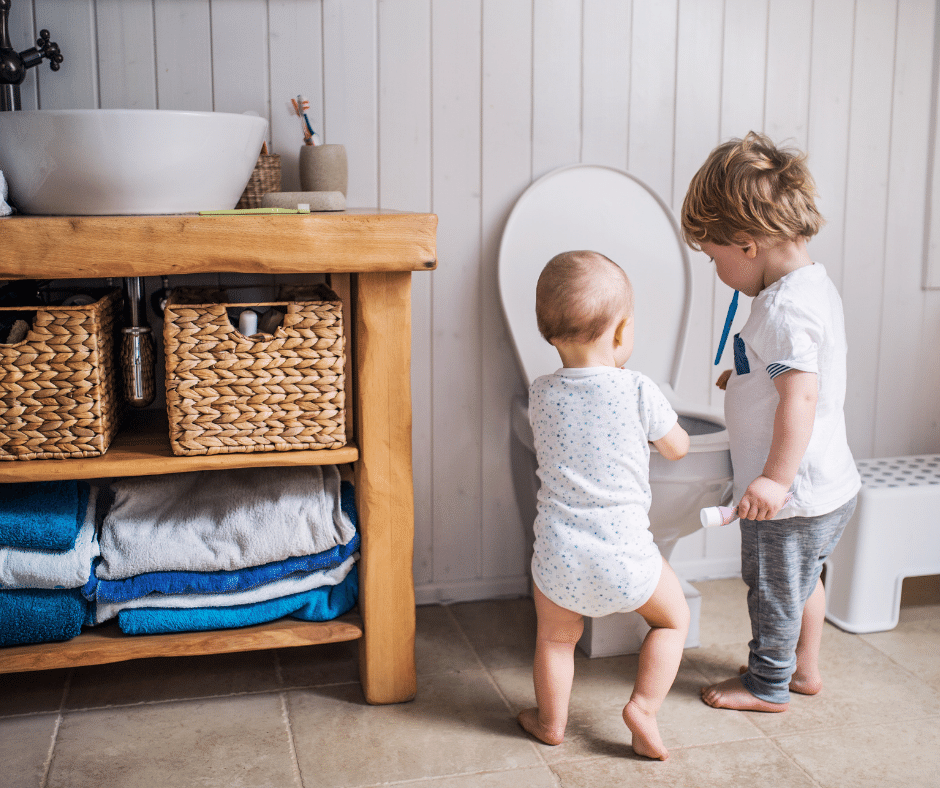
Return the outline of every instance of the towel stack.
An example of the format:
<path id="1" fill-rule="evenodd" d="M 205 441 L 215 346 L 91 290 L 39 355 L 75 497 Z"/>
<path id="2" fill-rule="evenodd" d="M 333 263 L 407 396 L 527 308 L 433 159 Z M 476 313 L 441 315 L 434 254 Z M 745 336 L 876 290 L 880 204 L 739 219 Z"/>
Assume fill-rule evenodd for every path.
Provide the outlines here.
<path id="1" fill-rule="evenodd" d="M 92 574 L 92 565 L 99 552 L 96 523 L 97 490 L 85 482 L 66 480 L 3 485 L 3 498 L 0 504 L 0 646 L 22 645 L 68 640 L 78 635 L 89 611 L 83 591 Z"/>
<path id="2" fill-rule="evenodd" d="M 93 600 L 93 621 L 98 624 L 116 617 L 122 630 L 131 634 L 209 630 L 261 623 L 285 616 L 314 621 L 330 620 L 354 607 L 358 593 L 356 562 L 359 541 L 352 487 L 333 465 L 224 470 L 121 479 L 113 484 L 114 499 L 101 527 L 100 557 L 86 592 Z"/>

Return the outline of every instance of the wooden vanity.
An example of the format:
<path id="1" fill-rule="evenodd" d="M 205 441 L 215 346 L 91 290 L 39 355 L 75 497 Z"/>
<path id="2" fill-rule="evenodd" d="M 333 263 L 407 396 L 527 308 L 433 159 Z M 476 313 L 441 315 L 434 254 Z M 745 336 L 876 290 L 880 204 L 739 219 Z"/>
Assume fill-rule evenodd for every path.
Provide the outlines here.
<path id="1" fill-rule="evenodd" d="M 292 215 L 97 217 L 13 217 L 0 219 L 0 279 L 64 279 L 174 275 L 199 273 L 324 274 L 343 301 L 347 349 L 347 446 L 333 450 L 178 456 L 171 453 L 165 416 L 148 410 L 129 414 L 106 454 L 94 458 L 0 462 L 0 482 L 103 478 L 243 467 L 352 463 L 361 536 L 359 611 L 322 624 L 283 619 L 263 625 L 229 630 L 145 636 L 124 636 L 114 622 L 87 630 L 69 642 L 0 648 L 0 673 L 40 670 L 162 656 L 179 656 L 289 647 L 359 639 L 360 680 L 368 703 L 379 704 L 408 701 L 416 692 L 414 651 L 415 611 L 412 568 L 414 521 L 411 454 L 410 335 L 410 289 L 412 272 L 436 268 L 436 215 L 351 209 L 345 212 Z"/>

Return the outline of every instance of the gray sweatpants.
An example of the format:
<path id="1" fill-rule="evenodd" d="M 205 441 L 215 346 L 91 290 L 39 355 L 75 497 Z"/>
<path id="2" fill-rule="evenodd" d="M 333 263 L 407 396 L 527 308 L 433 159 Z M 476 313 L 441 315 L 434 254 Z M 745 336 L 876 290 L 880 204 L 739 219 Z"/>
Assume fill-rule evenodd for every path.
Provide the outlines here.
<path id="1" fill-rule="evenodd" d="M 795 652 L 800 633 L 803 609 L 819 578 L 823 563 L 837 543 L 856 506 L 856 497 L 838 509 L 825 515 L 766 521 L 741 520 L 742 550 L 742 576 L 748 586 L 748 606 L 752 630 L 748 669 L 740 678 L 746 689 L 757 698 L 774 703 L 789 702 L 789 683 L 796 666 Z"/>

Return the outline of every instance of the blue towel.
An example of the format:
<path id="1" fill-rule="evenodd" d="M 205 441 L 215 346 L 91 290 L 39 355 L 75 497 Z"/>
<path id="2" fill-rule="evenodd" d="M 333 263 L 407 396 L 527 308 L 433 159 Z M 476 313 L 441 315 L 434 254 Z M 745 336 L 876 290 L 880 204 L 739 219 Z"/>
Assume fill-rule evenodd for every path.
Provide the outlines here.
<path id="1" fill-rule="evenodd" d="M 86 519 L 78 534 L 73 548 L 64 551 L 23 549 L 0 546 L 0 588 L 37 588 L 54 589 L 77 588 L 87 584 L 92 573 L 93 562 L 99 554 L 96 516 L 97 488 L 92 487 L 88 499 Z"/>
<path id="2" fill-rule="evenodd" d="M 17 589 L 13 590 L 0 590 L 0 646 L 10 646 L 63 641 L 71 639 L 79 634 L 87 613 L 87 603 L 79 589 L 61 590 L 33 589 Z"/>
<path id="3" fill-rule="evenodd" d="M 21 549 L 70 550 L 74 546 L 79 530 L 84 525 L 90 486 L 84 481 L 64 480 L 8 484 L 3 484 L 3 494 L 0 498 L 0 544 Z"/>
<path id="4" fill-rule="evenodd" d="M 305 592 L 257 603 L 229 607 L 184 609 L 164 608 L 142 608 L 123 610 L 118 614 L 119 627 L 127 634 L 150 634 L 214 630 L 256 625 L 287 616 L 309 621 L 330 621 L 355 607 L 358 595 L 358 580 L 357 567 L 353 566 L 346 578 L 337 585 L 318 588 Z"/>
<path id="5" fill-rule="evenodd" d="M 339 545 L 327 551 L 313 555 L 289 558 L 281 561 L 239 570 L 207 572 L 170 571 L 149 573 L 120 580 L 92 580 L 85 592 L 89 598 L 93 597 L 99 602 L 122 602 L 141 598 L 153 593 L 168 594 L 195 594 L 232 593 L 248 590 L 270 582 L 332 568 L 342 563 L 358 550 L 360 539 L 357 532 L 347 545 Z"/>

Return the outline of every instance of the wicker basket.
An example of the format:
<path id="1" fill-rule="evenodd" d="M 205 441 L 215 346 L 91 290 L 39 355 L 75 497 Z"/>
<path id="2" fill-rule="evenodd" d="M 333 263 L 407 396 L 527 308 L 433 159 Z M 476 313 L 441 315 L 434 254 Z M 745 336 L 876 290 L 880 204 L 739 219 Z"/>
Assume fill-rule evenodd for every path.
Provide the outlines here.
<path id="1" fill-rule="evenodd" d="M 281 188 L 281 171 L 280 156 L 276 154 L 269 154 L 262 152 L 251 175 L 243 193 L 236 206 L 237 209 L 256 208 L 261 207 L 261 199 L 264 194 L 271 192 L 279 192 Z"/>
<path id="2" fill-rule="evenodd" d="M 90 305 L 43 307 L 3 307 L 2 311 L 35 312 L 31 328 L 23 341 L 0 347 L 0 460 L 60 459 L 96 456 L 105 453 L 117 430 L 120 416 L 120 403 L 114 353 L 114 320 L 121 295 L 119 290 L 109 290 Z"/>
<path id="3" fill-rule="evenodd" d="M 166 306 L 164 323 L 167 407 L 172 451 L 178 455 L 193 455 L 309 449 L 334 449 L 345 445 L 344 342 L 341 301 L 328 287 L 309 288 L 303 299 L 266 304 L 239 304 L 211 303 L 213 292 L 196 288 L 175 289 Z M 276 306 L 287 312 L 282 325 L 272 335 L 257 334 L 247 338 L 231 325 L 226 307 Z"/>

